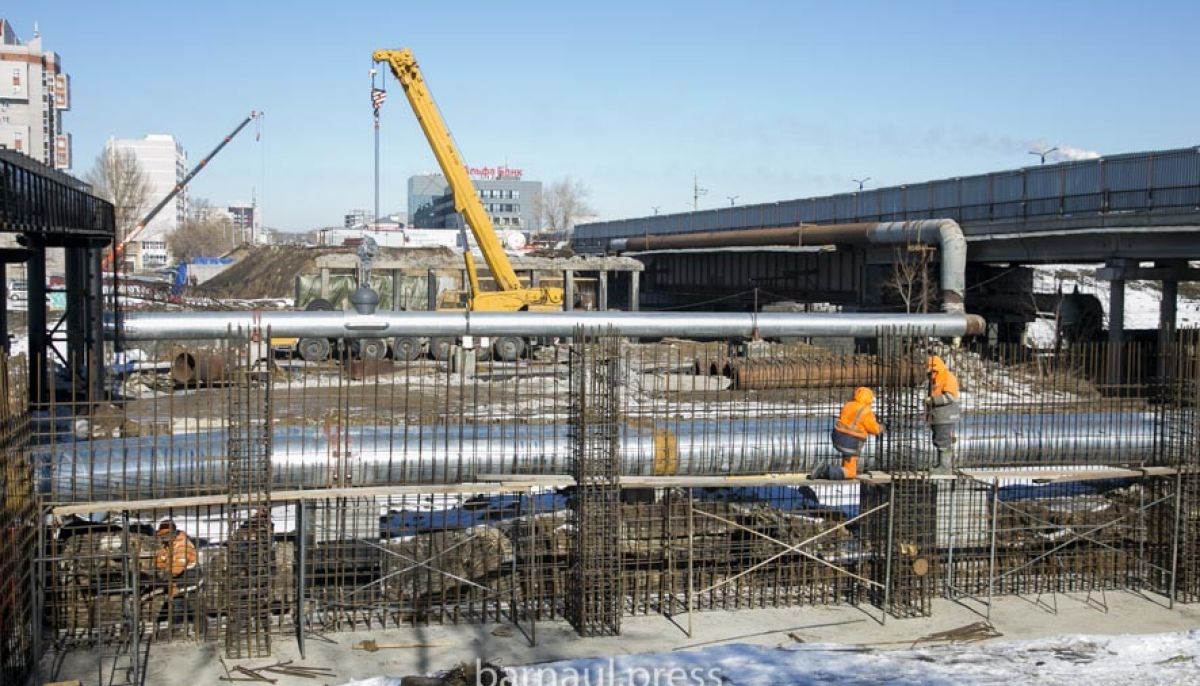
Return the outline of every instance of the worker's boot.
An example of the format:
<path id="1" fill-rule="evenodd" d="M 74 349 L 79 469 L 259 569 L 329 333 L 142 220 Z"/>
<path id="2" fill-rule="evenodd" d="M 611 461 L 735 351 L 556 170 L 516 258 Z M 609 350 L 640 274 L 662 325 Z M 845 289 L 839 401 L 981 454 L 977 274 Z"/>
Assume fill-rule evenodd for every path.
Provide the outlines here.
<path id="1" fill-rule="evenodd" d="M 938 448 L 936 461 L 931 473 L 937 475 L 949 475 L 953 474 L 954 466 L 954 457 L 952 448 Z"/>

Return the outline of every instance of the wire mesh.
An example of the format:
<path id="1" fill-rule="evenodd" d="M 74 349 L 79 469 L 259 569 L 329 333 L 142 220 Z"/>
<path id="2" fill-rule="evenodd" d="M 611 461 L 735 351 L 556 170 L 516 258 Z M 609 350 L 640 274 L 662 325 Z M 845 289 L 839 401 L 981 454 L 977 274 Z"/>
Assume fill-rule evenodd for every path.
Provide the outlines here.
<path id="1" fill-rule="evenodd" d="M 801 343 L 703 343 L 671 339 L 643 344 L 595 334 L 585 356 L 579 341 L 542 341 L 517 360 L 490 359 L 481 340 L 472 348 L 377 359 L 367 348 L 328 341 L 331 358 L 303 360 L 293 342 L 178 344 L 155 341 L 112 368 L 112 395 L 95 402 L 84 393 L 55 395 L 30 418 L 34 487 L 46 507 L 82 505 L 41 531 L 41 616 L 50 643 L 65 647 L 119 642 L 128 634 L 122 570 L 133 561 L 140 627 L 147 640 L 226 640 L 252 625 L 251 635 L 354 629 L 446 622 L 508 621 L 523 625 L 576 615 L 580 551 L 603 552 L 604 588 L 595 585 L 591 615 L 611 625 L 623 615 L 708 610 L 872 601 L 901 616 L 926 613 L 935 594 L 974 598 L 1141 589 L 1192 602 L 1200 594 L 1196 535 L 1196 332 L 1157 344 L 1131 343 L 1119 348 L 1123 378 L 1110 376 L 1113 349 L 1106 342 L 1039 351 L 1007 346 L 953 348 L 900 331 L 854 353 Z M 887 431 L 863 453 L 864 482 L 699 486 L 688 479 L 773 474 L 795 478 L 836 457 L 828 435 L 838 409 L 858 385 L 872 386 Z M 936 458 L 924 412 L 923 357 L 939 353 L 961 380 L 965 416 L 958 428 L 955 476 L 929 475 Z M 172 518 L 197 546 L 198 584 L 172 596 L 159 577 L 155 524 Z M 579 492 L 564 489 L 576 474 L 580 435 L 601 460 L 603 540 L 580 535 Z M 270 471 L 235 474 L 250 429 Z M 133 502 L 200 497 L 204 505 L 142 505 L 120 515 Z M 531 475 L 552 475 L 558 485 L 503 486 Z M 305 534 L 296 529 L 300 502 L 306 503 Z M 583 420 L 578 398 L 592 398 Z M 230 593 L 248 591 L 231 606 Z"/>
<path id="2" fill-rule="evenodd" d="M 29 425 L 26 357 L 0 356 L 0 479 L 0 683 L 22 683 L 32 671 L 36 660 L 31 629 L 34 617 L 33 594 L 33 558 L 36 545 L 38 520 L 28 448 Z"/>
<path id="3" fill-rule="evenodd" d="M 575 537 L 570 552 L 570 572 L 573 590 L 568 599 L 568 617 L 581 636 L 619 635 L 622 610 L 621 548 L 620 429 L 624 388 L 619 338 L 611 331 L 596 333 L 578 329 L 570 353 L 571 412 L 569 437 L 572 444 L 572 469 L 575 485 L 570 522 Z"/>
<path id="4" fill-rule="evenodd" d="M 234 374 L 228 381 L 228 408 L 227 524 L 230 537 L 227 543 L 223 605 L 226 617 L 225 646 L 226 657 L 238 658 L 270 656 L 270 612 L 275 561 L 271 507 L 272 384 L 270 377 L 244 370 Z M 244 344 L 247 358 L 262 336 L 253 331 Z"/>

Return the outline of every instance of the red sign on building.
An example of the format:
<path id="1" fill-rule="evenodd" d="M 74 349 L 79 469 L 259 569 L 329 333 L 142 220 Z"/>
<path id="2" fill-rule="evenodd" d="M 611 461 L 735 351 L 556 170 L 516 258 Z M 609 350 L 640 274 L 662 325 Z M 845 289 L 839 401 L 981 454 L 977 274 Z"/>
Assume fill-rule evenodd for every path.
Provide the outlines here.
<path id="1" fill-rule="evenodd" d="M 494 180 L 507 179 L 520 180 L 523 175 L 523 169 L 511 168 L 506 166 L 492 167 L 472 167 L 464 165 L 466 170 L 471 177 L 479 179 Z"/>

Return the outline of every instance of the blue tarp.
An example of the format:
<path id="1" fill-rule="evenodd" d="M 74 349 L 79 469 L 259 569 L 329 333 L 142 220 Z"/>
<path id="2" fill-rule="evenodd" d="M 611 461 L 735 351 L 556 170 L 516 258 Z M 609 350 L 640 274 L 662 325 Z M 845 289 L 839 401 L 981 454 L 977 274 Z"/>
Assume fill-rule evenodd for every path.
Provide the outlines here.
<path id="1" fill-rule="evenodd" d="M 1018 484 L 1003 486 L 998 489 L 997 496 L 1001 502 L 1012 502 L 1030 500 L 1056 498 L 1069 498 L 1090 495 L 1101 495 L 1115 489 L 1131 485 L 1135 480 L 1127 478 L 1116 478 L 1095 480 L 1060 482 L 1044 484 Z"/>
<path id="2" fill-rule="evenodd" d="M 472 498 L 459 507 L 436 510 L 402 510 L 390 512 L 380 519 L 383 537 L 395 537 L 433 531 L 463 529 L 536 513 L 540 514 L 557 511 L 567 507 L 569 497 L 561 491 L 536 494 L 531 498 L 524 494 L 509 494 Z"/>
<path id="3" fill-rule="evenodd" d="M 226 257 L 206 257 L 202 256 L 192 258 L 190 262 L 181 263 L 176 266 L 172 287 L 172 293 L 176 295 L 180 295 L 188 283 L 188 265 L 227 265 L 233 263 L 234 259 Z"/>
<path id="4" fill-rule="evenodd" d="M 723 487 L 699 489 L 696 493 L 696 499 L 729 502 L 758 503 L 784 512 L 809 512 L 815 514 L 822 512 L 837 512 L 848 518 L 856 517 L 860 509 L 855 493 L 855 501 L 839 504 L 823 504 L 814 490 L 808 486 L 774 486 Z"/>

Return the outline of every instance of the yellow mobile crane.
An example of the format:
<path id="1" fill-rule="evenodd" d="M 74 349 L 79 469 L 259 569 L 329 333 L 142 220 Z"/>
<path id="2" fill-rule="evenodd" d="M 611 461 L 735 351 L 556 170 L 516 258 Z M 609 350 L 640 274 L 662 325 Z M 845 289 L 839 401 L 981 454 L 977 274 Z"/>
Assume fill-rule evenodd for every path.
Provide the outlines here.
<path id="1" fill-rule="evenodd" d="M 558 311 L 562 309 L 563 292 L 561 288 L 539 287 L 533 288 L 522 285 L 475 190 L 466 168 L 410 49 L 397 50 L 376 50 L 373 54 L 373 61 L 386 63 L 401 85 L 452 191 L 456 210 L 462 214 L 476 241 L 499 290 L 481 292 L 477 273 L 469 246 L 464 245 L 464 257 L 470 288 L 467 309 L 474 311 L 501 312 L 508 311 Z"/>

